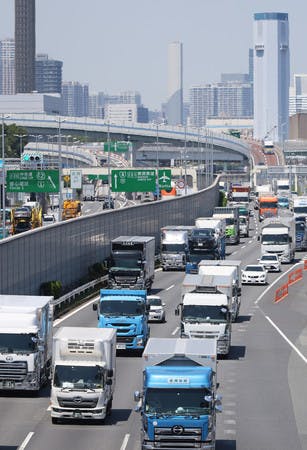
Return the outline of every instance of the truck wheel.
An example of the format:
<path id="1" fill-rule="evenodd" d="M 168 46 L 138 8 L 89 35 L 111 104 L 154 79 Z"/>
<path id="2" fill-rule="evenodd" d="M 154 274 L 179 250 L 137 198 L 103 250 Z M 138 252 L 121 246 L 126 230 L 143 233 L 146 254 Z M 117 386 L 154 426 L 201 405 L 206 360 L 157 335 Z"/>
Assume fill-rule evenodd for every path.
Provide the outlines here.
<path id="1" fill-rule="evenodd" d="M 110 400 L 109 401 L 107 405 L 106 412 L 106 416 L 109 417 L 111 415 L 112 407 L 112 399 Z"/>
<path id="2" fill-rule="evenodd" d="M 52 420 L 52 424 L 59 424 L 58 418 L 54 417 L 52 417 L 51 420 Z"/>

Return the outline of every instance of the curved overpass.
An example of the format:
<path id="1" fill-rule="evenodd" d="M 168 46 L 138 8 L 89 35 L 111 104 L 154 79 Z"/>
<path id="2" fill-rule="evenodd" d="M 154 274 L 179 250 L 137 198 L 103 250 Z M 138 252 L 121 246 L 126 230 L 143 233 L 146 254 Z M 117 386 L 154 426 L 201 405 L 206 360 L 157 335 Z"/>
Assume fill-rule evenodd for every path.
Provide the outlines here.
<path id="1" fill-rule="evenodd" d="M 9 124 L 13 123 L 26 128 L 31 131 L 48 134 L 53 131 L 58 130 L 60 121 L 61 131 L 72 133 L 84 132 L 93 135 L 105 135 L 109 132 L 112 136 L 121 140 L 133 137 L 133 140 L 140 141 L 156 141 L 158 136 L 159 142 L 170 142 L 174 144 L 181 145 L 185 142 L 190 142 L 199 143 L 207 146 L 212 145 L 215 150 L 225 151 L 239 154 L 245 159 L 250 159 L 250 152 L 249 145 L 237 138 L 227 135 L 219 134 L 207 128 L 195 128 L 189 127 L 148 124 L 139 124 L 123 123 L 122 125 L 109 123 L 103 120 L 86 117 L 80 118 L 68 117 L 64 116 L 62 117 L 40 114 L 12 114 L 4 121 Z"/>

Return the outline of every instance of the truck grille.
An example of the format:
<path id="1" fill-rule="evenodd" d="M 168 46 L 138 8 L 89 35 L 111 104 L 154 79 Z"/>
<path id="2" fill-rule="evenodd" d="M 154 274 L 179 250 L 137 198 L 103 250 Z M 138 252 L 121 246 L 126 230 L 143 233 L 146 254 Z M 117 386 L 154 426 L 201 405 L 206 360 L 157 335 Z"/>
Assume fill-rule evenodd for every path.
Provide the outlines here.
<path id="1" fill-rule="evenodd" d="M 155 428 L 155 441 L 159 443 L 159 448 L 174 448 L 178 449 L 183 448 L 197 448 L 196 445 L 201 443 L 201 428 L 185 428 L 179 425 L 176 425 L 170 428 L 163 428 L 159 427 Z"/>
<path id="2" fill-rule="evenodd" d="M 6 380 L 21 382 L 25 379 L 28 370 L 27 366 L 27 362 L 25 361 L 7 362 L 2 360 L 1 362 L 0 360 L 0 379 L 1 381 Z"/>
<path id="3" fill-rule="evenodd" d="M 117 343 L 121 343 L 132 344 L 134 339 L 134 336 L 124 337 L 126 336 L 117 336 Z"/>
<path id="4" fill-rule="evenodd" d="M 96 406 L 98 401 L 98 398 L 86 399 L 76 395 L 75 397 L 65 398 L 58 397 L 58 402 L 60 406 L 60 407 L 69 408 L 88 408 L 88 409 L 97 407 Z"/>
<path id="5" fill-rule="evenodd" d="M 116 284 L 123 285 L 123 286 L 127 286 L 134 285 L 136 282 L 137 278 L 134 276 L 115 276 L 115 278 Z"/>

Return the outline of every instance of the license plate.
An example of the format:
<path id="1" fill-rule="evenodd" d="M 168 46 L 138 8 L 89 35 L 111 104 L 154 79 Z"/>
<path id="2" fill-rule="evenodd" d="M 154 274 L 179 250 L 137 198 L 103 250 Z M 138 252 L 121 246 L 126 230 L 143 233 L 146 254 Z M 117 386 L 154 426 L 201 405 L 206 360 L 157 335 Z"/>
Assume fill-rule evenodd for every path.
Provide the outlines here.
<path id="1" fill-rule="evenodd" d="M 77 418 L 81 418 L 82 416 L 81 412 L 74 412 L 74 417 Z"/>
<path id="2" fill-rule="evenodd" d="M 121 343 L 117 343 L 119 344 L 116 344 L 116 349 L 118 350 L 122 350 L 126 349 L 126 345 Z"/>

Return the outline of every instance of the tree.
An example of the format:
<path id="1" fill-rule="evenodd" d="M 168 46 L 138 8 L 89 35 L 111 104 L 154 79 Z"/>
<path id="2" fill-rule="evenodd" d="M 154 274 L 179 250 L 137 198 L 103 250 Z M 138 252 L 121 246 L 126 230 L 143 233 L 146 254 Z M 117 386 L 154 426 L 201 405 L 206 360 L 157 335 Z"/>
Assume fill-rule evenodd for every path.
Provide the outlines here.
<path id="1" fill-rule="evenodd" d="M 27 135 L 27 136 L 23 138 L 22 142 L 23 148 L 28 142 L 28 132 L 25 128 L 17 126 L 16 124 L 8 125 L 4 124 L 5 142 L 5 158 L 20 158 L 20 139 L 17 135 Z"/>

